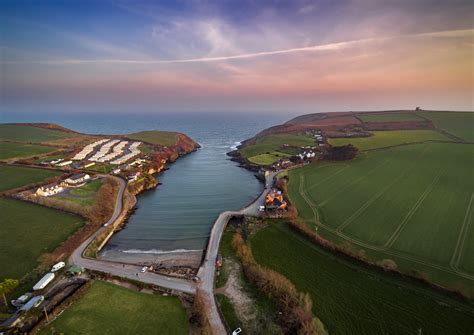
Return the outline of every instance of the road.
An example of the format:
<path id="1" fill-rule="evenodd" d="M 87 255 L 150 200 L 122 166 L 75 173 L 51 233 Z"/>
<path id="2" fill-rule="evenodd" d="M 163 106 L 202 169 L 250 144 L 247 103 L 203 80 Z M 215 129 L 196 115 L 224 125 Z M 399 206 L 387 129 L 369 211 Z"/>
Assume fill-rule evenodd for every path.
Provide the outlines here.
<path id="1" fill-rule="evenodd" d="M 69 259 L 69 263 L 79 265 L 86 269 L 108 273 L 119 277 L 137 280 L 145 283 L 152 284 L 177 291 L 193 294 L 195 293 L 195 283 L 177 278 L 168 277 L 150 272 L 140 273 L 141 266 L 88 258 L 83 257 L 84 251 L 94 238 L 99 234 L 104 231 L 105 227 L 101 227 L 91 236 L 78 247 L 71 255 Z M 122 179 L 117 177 L 113 177 L 120 185 L 113 214 L 109 220 L 103 225 L 106 226 L 112 225 L 119 217 L 123 209 L 123 199 L 124 193 L 127 183 Z M 98 175 L 101 177 L 105 177 L 105 175 Z"/>
<path id="2" fill-rule="evenodd" d="M 198 273 L 200 280 L 198 287 L 205 293 L 205 302 L 210 324 L 213 330 L 214 334 L 226 334 L 226 330 L 222 322 L 214 297 L 214 283 L 216 267 L 216 260 L 219 248 L 221 238 L 227 223 L 232 216 L 240 215 L 257 216 L 259 213 L 259 206 L 263 204 L 266 196 L 273 186 L 273 180 L 277 172 L 275 172 L 266 176 L 265 187 L 261 194 L 256 200 L 246 207 L 238 211 L 225 211 L 219 215 L 212 228 L 205 259 Z"/>

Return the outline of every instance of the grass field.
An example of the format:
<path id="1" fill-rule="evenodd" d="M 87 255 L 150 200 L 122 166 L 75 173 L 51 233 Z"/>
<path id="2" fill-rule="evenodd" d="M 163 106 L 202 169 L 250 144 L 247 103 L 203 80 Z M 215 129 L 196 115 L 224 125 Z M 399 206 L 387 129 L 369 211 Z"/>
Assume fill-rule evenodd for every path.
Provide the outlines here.
<path id="1" fill-rule="evenodd" d="M 64 192 L 60 193 L 54 197 L 62 200 L 73 201 L 85 206 L 91 205 L 94 203 L 96 194 L 102 184 L 102 179 L 98 179 L 89 182 L 82 187 L 69 189 Z"/>
<path id="2" fill-rule="evenodd" d="M 34 143 L 50 141 L 76 136 L 78 134 L 64 132 L 56 130 L 42 128 L 29 126 L 17 125 L 0 124 L 0 141 L 4 141 L 29 142 Z"/>
<path id="3" fill-rule="evenodd" d="M 63 173 L 56 171 L 15 166 L 0 165 L 0 191 L 4 191 L 24 186 L 32 183 L 36 183 L 49 178 L 61 175 Z"/>
<path id="4" fill-rule="evenodd" d="M 136 292 L 110 283 L 95 281 L 82 298 L 65 310 L 62 314 L 39 333 L 45 335 L 51 334 L 53 327 L 56 333 L 69 334 L 96 334 L 100 335 L 115 334 L 179 334 L 188 335 L 189 327 L 186 312 L 178 298 L 171 296 L 167 297 Z"/>
<path id="5" fill-rule="evenodd" d="M 352 144 L 360 150 L 367 150 L 409 143 L 423 142 L 429 140 L 434 140 L 449 141 L 451 140 L 439 132 L 428 130 L 408 130 L 406 131 L 374 131 L 373 136 L 356 138 L 335 138 L 329 139 L 329 143 L 334 146 L 339 146 L 348 144 Z"/>
<path id="6" fill-rule="evenodd" d="M 300 169 L 290 171 L 289 194 L 292 203 L 297 207 L 299 215 L 310 225 L 318 224 L 320 234 L 336 242 L 350 242 L 358 248 L 365 249 L 369 256 L 376 259 L 393 258 L 404 271 L 415 270 L 426 272 L 433 281 L 451 286 L 461 283 L 474 294 L 474 254 L 467 251 L 474 243 L 472 206 L 474 185 L 472 170 L 474 155 L 474 146 L 467 144 L 430 143 L 406 146 L 361 154 L 356 160 L 348 162 L 328 162 L 310 165 Z"/>
<path id="7" fill-rule="evenodd" d="M 175 144 L 177 140 L 175 132 L 159 131 L 143 131 L 126 135 L 126 137 L 133 140 L 142 141 L 154 144 L 158 144 L 166 146 L 171 146 Z"/>
<path id="8" fill-rule="evenodd" d="M 239 150 L 241 156 L 256 164 L 267 165 L 276 161 L 282 157 L 286 157 L 296 153 L 294 149 L 290 151 L 287 151 L 293 148 L 282 148 L 282 146 L 286 144 L 290 146 L 300 147 L 303 146 L 310 146 L 315 145 L 315 141 L 311 136 L 290 134 L 280 134 L 276 135 L 270 135 L 257 139 L 256 143 L 245 147 Z M 276 156 L 277 154 L 281 157 Z"/>
<path id="9" fill-rule="evenodd" d="M 251 237 L 252 251 L 257 262 L 281 273 L 293 282 L 300 291 L 309 293 L 312 297 L 314 314 L 320 318 L 331 334 L 420 334 L 420 328 L 423 334 L 471 334 L 474 330 L 474 310 L 472 305 L 463 304 L 425 288 L 392 277 L 380 272 L 363 268 L 340 257 L 336 257 L 325 250 L 313 244 L 300 235 L 294 232 L 285 224 L 280 222 L 272 224 Z"/>
<path id="10" fill-rule="evenodd" d="M 474 113 L 468 112 L 460 113 L 462 112 L 418 112 L 417 114 L 432 121 L 436 127 L 461 138 L 467 141 L 474 141 Z"/>
<path id="11" fill-rule="evenodd" d="M 2 213 L 2 219 L 0 225 L 0 279 L 5 278 L 20 278 L 35 268 L 38 263 L 38 259 L 42 254 L 53 250 L 71 234 L 83 225 L 83 219 L 77 216 L 26 202 L 10 199 L 0 198 L 0 213 Z"/>
<path id="12" fill-rule="evenodd" d="M 277 161 L 278 160 L 286 157 L 290 157 L 290 155 L 280 152 L 271 152 L 268 154 L 261 154 L 248 158 L 249 161 L 255 164 L 262 165 L 270 165 Z"/>
<path id="13" fill-rule="evenodd" d="M 52 152 L 58 150 L 58 148 L 52 147 L 33 144 L 27 144 L 7 142 L 0 142 L 0 159 L 5 159 L 26 157 L 44 154 Z"/>
<path id="14" fill-rule="evenodd" d="M 362 114 L 358 115 L 358 118 L 366 122 L 388 122 L 409 121 L 423 121 L 424 119 L 419 117 L 414 113 L 403 112 L 399 113 L 390 112 L 390 113 L 381 114 L 375 113 Z"/>

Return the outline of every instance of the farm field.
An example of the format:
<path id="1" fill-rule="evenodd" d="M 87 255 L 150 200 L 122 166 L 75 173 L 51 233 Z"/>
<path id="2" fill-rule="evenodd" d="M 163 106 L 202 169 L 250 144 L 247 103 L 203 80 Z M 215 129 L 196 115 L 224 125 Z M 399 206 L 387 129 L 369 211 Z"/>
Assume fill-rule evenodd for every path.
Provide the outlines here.
<path id="1" fill-rule="evenodd" d="M 256 143 L 245 147 L 239 151 L 242 156 L 252 162 L 260 165 L 259 161 L 265 163 L 264 165 L 270 164 L 282 157 L 276 157 L 275 155 L 287 156 L 295 153 L 285 152 L 288 148 L 280 148 L 285 144 L 298 147 L 315 145 L 315 141 L 311 136 L 290 134 L 279 134 L 277 135 L 270 135 L 257 139 Z"/>
<path id="2" fill-rule="evenodd" d="M 24 186 L 32 183 L 36 183 L 52 177 L 60 176 L 63 172 L 49 170 L 15 166 L 0 165 L 0 192 Z"/>
<path id="3" fill-rule="evenodd" d="M 424 119 L 419 117 L 415 113 L 403 112 L 398 113 L 394 112 L 391 112 L 383 114 L 376 113 L 358 114 L 358 118 L 365 122 L 389 122 L 410 121 L 424 121 Z"/>
<path id="4" fill-rule="evenodd" d="M 350 243 L 357 248 L 365 250 L 368 256 L 377 260 L 388 258 L 395 260 L 400 268 L 405 271 L 415 270 L 427 273 L 428 277 L 435 282 L 451 287 L 457 286 L 461 283 L 472 295 L 474 286 L 474 253 L 468 253 L 469 246 L 474 244 L 472 205 L 474 185 L 472 170 L 474 155 L 474 146 L 466 144 L 429 143 L 399 147 L 373 152 L 362 153 L 352 162 L 327 162 L 311 165 L 289 172 L 289 196 L 292 203 L 297 207 L 299 215 L 307 224 L 320 226 L 319 234 L 338 243 Z"/>
<path id="5" fill-rule="evenodd" d="M 2 215 L 0 234 L 0 279 L 7 278 L 15 278 L 19 279 L 37 266 L 39 257 L 44 253 L 49 252 L 53 250 L 70 235 L 82 226 L 84 222 L 82 218 L 56 210 L 22 201 L 10 199 L 0 198 L 0 211 Z"/>
<path id="6" fill-rule="evenodd" d="M 50 335 L 53 328 L 57 333 L 70 334 L 96 334 L 100 335 L 115 334 L 181 334 L 186 335 L 190 332 L 186 312 L 179 299 L 173 296 L 167 296 L 155 295 L 136 292 L 110 283 L 95 281 L 82 297 L 65 310 L 60 316 L 39 332 L 39 334 Z"/>
<path id="7" fill-rule="evenodd" d="M 388 275 L 383 272 L 361 267 L 353 262 L 332 254 L 291 230 L 284 222 L 271 222 L 268 227 L 251 236 L 250 241 L 253 254 L 257 262 L 281 273 L 294 283 L 298 290 L 309 293 L 312 297 L 314 314 L 321 319 L 330 334 L 418 334 L 421 328 L 423 334 L 471 334 L 474 328 L 474 310 L 472 306 L 452 299 L 426 288 Z"/>
<path id="8" fill-rule="evenodd" d="M 461 138 L 467 141 L 474 141 L 474 113 L 470 112 L 418 112 L 417 114 L 432 121 L 436 127 Z"/>
<path id="9" fill-rule="evenodd" d="M 127 138 L 138 141 L 142 141 L 154 144 L 158 144 L 167 146 L 171 146 L 176 144 L 177 138 L 175 132 L 159 131 L 143 131 L 126 135 Z"/>
<path id="10" fill-rule="evenodd" d="M 24 142 L 35 143 L 51 141 L 75 136 L 78 134 L 71 133 L 55 130 L 36 127 L 31 126 L 21 125 L 0 124 L 0 141 L 9 141 Z"/>
<path id="11" fill-rule="evenodd" d="M 27 157 L 31 156 L 44 154 L 52 152 L 58 150 L 58 148 L 52 147 L 33 144 L 16 143 L 8 142 L 0 142 L 0 160 L 15 158 Z"/>
<path id="12" fill-rule="evenodd" d="M 373 136 L 368 137 L 350 138 L 333 138 L 329 139 L 329 143 L 334 146 L 339 146 L 348 144 L 352 144 L 360 150 L 367 150 L 392 146 L 410 143 L 422 142 L 430 140 L 451 141 L 448 137 L 436 131 L 428 130 L 402 130 L 398 131 L 373 131 Z"/>

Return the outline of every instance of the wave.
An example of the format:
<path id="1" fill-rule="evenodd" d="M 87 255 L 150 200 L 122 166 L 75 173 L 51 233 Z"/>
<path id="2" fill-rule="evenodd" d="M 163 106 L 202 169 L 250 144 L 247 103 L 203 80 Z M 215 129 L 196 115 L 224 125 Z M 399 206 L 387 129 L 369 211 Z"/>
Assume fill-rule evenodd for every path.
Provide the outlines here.
<path id="1" fill-rule="evenodd" d="M 202 250 L 182 249 L 169 250 L 169 251 L 154 249 L 147 250 L 133 249 L 128 249 L 130 250 L 125 250 L 121 251 L 124 253 L 135 254 L 158 254 L 177 253 L 186 253 L 197 252 L 201 252 Z"/>
<path id="2" fill-rule="evenodd" d="M 237 150 L 237 147 L 242 144 L 240 141 L 236 141 L 238 142 L 234 142 L 234 143 L 230 148 L 230 149 L 235 150 Z"/>

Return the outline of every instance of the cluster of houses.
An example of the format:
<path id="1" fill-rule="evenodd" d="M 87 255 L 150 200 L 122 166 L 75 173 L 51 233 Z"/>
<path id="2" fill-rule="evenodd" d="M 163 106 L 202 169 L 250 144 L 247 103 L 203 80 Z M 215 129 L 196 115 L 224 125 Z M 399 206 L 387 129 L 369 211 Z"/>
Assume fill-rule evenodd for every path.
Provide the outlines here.
<path id="1" fill-rule="evenodd" d="M 62 192 L 67 188 L 72 187 L 78 187 L 83 186 L 86 182 L 90 180 L 91 178 L 89 174 L 82 173 L 80 174 L 76 174 L 67 178 L 59 184 L 51 184 L 40 187 L 36 190 L 36 195 L 46 197 L 52 196 Z"/>
<path id="2" fill-rule="evenodd" d="M 83 160 L 89 155 L 93 152 L 96 147 L 104 143 L 109 141 L 109 139 L 102 139 L 87 145 L 78 153 L 71 159 L 76 160 Z"/>
<path id="3" fill-rule="evenodd" d="M 41 305 L 45 298 L 41 293 L 56 277 L 57 271 L 61 270 L 66 266 L 65 262 L 59 262 L 52 267 L 51 271 L 46 274 L 33 286 L 32 291 L 34 292 L 28 292 L 23 294 L 19 297 L 11 301 L 11 304 L 19 309 L 19 312 L 26 312 Z M 84 268 L 76 266 L 72 266 L 65 272 L 69 276 L 76 276 L 81 274 Z"/>
<path id="4" fill-rule="evenodd" d="M 133 142 L 129 147 L 129 153 L 122 156 L 115 160 L 111 162 L 111 164 L 118 165 L 125 163 L 125 162 L 134 157 L 140 154 L 141 152 L 138 148 L 141 143 L 142 142 Z"/>
<path id="5" fill-rule="evenodd" d="M 77 161 L 87 160 L 89 162 L 81 167 L 86 168 L 94 165 L 95 162 L 100 163 L 110 162 L 112 164 L 119 165 L 140 154 L 141 152 L 138 148 L 141 142 L 135 142 L 131 143 L 127 141 L 103 139 L 87 145 L 71 159 Z"/>

